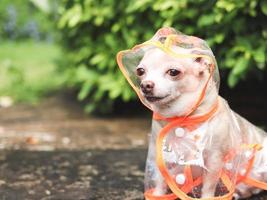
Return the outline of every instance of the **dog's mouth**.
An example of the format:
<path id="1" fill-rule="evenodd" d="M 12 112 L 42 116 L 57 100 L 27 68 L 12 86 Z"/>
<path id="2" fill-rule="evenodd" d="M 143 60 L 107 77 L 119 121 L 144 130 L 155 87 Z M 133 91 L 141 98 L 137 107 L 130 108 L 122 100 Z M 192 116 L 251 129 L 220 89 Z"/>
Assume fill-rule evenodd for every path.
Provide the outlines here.
<path id="1" fill-rule="evenodd" d="M 146 100 L 148 100 L 150 102 L 158 102 L 162 100 L 163 100 L 169 96 L 170 95 L 162 96 L 164 97 L 154 96 L 147 95 L 145 96 Z"/>

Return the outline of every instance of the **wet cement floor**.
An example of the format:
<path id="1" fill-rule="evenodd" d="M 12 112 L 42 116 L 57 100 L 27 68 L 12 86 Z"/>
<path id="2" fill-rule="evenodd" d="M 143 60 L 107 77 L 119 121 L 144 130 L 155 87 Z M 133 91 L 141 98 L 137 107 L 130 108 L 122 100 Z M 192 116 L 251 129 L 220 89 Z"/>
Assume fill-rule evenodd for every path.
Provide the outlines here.
<path id="1" fill-rule="evenodd" d="M 96 118 L 85 116 L 82 112 L 81 108 L 74 103 L 61 97 L 47 99 L 38 106 L 32 106 L 20 105 L 8 108 L 0 108 L 0 200 L 85 200 L 89 199 L 110 200 L 143 200 L 143 187 L 144 165 L 146 154 L 146 139 L 150 126 L 150 120 L 146 117 L 116 117 Z M 267 199 L 267 194 L 263 193 L 250 199 Z"/>

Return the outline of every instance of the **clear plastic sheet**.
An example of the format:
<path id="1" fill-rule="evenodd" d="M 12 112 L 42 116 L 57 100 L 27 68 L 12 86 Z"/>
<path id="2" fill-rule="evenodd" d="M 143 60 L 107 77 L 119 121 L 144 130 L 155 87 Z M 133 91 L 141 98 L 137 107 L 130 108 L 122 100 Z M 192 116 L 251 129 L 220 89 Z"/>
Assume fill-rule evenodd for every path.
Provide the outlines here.
<path id="1" fill-rule="evenodd" d="M 152 132 L 149 136 L 149 148 L 146 166 L 145 181 L 145 199 L 190 199 L 194 198 L 217 199 L 232 199 L 233 195 L 237 197 L 246 197 L 257 190 L 255 186 L 266 189 L 267 168 L 266 147 L 267 140 L 264 135 L 265 133 L 232 111 L 225 100 L 218 95 L 219 85 L 219 74 L 215 57 L 205 41 L 193 36 L 187 36 L 171 28 L 161 28 L 152 39 L 129 50 L 118 52 L 117 61 L 123 74 L 136 92 L 143 104 L 154 112 L 152 127 Z M 175 80 L 177 93 L 184 87 L 190 88 L 190 94 L 192 98 L 184 98 L 182 93 L 179 98 L 183 108 L 173 106 L 173 111 L 163 112 L 157 104 L 145 97 L 141 84 L 142 80 L 136 73 L 137 68 L 146 65 L 146 70 L 151 70 L 146 74 L 153 74 L 154 78 L 159 74 L 155 82 L 161 82 L 157 86 L 158 91 L 163 91 L 170 84 L 161 73 L 162 68 L 169 63 L 182 66 L 179 70 L 184 74 L 182 78 Z M 260 181 L 257 185 L 255 180 Z M 175 112 L 179 109 L 183 111 Z"/>

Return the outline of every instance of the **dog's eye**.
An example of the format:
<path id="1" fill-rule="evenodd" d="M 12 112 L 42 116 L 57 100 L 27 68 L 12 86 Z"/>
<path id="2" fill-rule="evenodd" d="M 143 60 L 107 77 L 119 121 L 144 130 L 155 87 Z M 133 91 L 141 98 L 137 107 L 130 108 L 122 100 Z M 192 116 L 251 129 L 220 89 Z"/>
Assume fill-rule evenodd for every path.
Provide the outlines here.
<path id="1" fill-rule="evenodd" d="M 141 76 L 145 74 L 145 69 L 143 68 L 137 68 L 136 71 L 137 76 Z"/>
<path id="2" fill-rule="evenodd" d="M 176 69 L 170 69 L 167 71 L 167 75 L 168 73 L 169 75 L 175 77 L 173 76 L 177 76 L 181 74 L 181 71 L 180 71 Z"/>

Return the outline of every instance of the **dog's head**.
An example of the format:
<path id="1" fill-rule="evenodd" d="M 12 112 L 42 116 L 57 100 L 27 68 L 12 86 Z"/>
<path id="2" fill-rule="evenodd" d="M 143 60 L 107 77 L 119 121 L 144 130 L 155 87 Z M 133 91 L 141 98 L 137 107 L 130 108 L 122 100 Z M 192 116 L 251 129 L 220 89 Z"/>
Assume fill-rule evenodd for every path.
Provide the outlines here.
<path id="1" fill-rule="evenodd" d="M 147 51 L 139 64 L 136 68 L 136 75 L 139 80 L 141 94 L 152 109 L 154 111 L 164 115 L 172 115 L 173 111 L 177 115 L 183 115 L 188 112 L 200 94 L 209 76 L 210 60 L 202 57 L 193 57 L 181 58 L 172 56 L 168 54 L 160 49 L 155 48 Z M 178 54 L 196 54 L 191 50 L 185 49 L 178 47 L 173 47 L 173 51 Z"/>
<path id="2" fill-rule="evenodd" d="M 174 29 L 160 29 L 148 44 L 134 50 L 134 53 L 128 55 L 129 61 L 137 51 L 138 63 L 130 62 L 134 67 L 131 72 L 133 74 L 130 79 L 135 80 L 135 89 L 138 88 L 138 94 L 142 101 L 150 108 L 154 111 L 164 116 L 184 115 L 189 112 L 192 107 L 196 102 L 209 78 L 211 71 L 211 66 L 215 65 L 212 52 L 209 48 L 204 49 L 194 44 L 194 42 L 198 44 L 204 41 L 194 37 L 182 35 L 180 33 L 174 32 Z M 179 42 L 171 43 L 170 41 L 166 41 L 169 35 L 171 35 L 179 38 Z M 161 46 L 154 45 L 153 41 L 160 41 Z M 125 64 L 127 65 L 127 56 L 126 54 Z M 170 42 L 170 44 L 166 47 L 166 42 Z M 139 52 L 140 48 L 142 53 Z"/>

